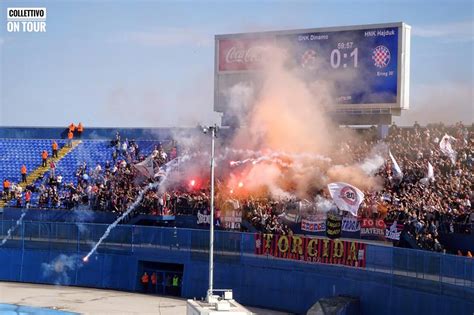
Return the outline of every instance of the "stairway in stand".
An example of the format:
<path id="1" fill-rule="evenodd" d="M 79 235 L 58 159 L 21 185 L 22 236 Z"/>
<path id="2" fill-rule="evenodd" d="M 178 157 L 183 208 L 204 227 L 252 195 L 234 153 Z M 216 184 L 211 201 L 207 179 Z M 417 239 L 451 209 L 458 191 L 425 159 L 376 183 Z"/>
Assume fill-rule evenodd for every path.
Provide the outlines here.
<path id="1" fill-rule="evenodd" d="M 37 180 L 41 176 L 50 170 L 49 163 L 52 159 L 57 163 L 64 157 L 78 146 L 81 142 L 81 140 L 73 140 L 71 148 L 65 145 L 58 151 L 58 157 L 53 159 L 52 157 L 48 158 L 47 165 L 48 166 L 44 167 L 40 166 L 28 174 L 27 177 L 26 182 L 22 182 L 18 184 L 25 190 L 26 187 Z M 4 208 L 7 203 L 4 199 L 0 199 L 0 208 Z"/>

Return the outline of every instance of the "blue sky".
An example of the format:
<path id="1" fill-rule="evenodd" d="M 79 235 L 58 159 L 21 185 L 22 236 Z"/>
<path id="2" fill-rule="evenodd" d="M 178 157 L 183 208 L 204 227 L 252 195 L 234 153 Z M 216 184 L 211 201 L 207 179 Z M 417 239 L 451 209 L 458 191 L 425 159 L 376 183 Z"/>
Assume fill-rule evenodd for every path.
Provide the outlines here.
<path id="1" fill-rule="evenodd" d="M 0 11 L 0 126 L 61 126 L 81 121 L 87 126 L 134 127 L 189 126 L 212 117 L 214 57 L 214 35 L 239 32 L 395 22 L 402 21 L 412 26 L 410 111 L 403 112 L 400 123 L 435 121 L 473 121 L 474 53 L 474 9 L 472 1 L 370 1 L 122 1 L 2 1 Z M 6 8 L 12 6 L 43 6 L 47 8 L 47 33 L 6 33 Z"/>

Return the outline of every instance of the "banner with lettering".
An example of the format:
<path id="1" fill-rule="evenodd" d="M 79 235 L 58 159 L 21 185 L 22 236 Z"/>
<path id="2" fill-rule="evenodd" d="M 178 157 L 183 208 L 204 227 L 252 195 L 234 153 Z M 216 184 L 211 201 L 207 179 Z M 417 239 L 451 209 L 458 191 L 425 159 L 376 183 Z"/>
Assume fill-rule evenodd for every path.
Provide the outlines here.
<path id="1" fill-rule="evenodd" d="M 313 220 L 303 219 L 301 222 L 301 230 L 311 232 L 325 232 L 326 230 L 326 220 Z"/>
<path id="2" fill-rule="evenodd" d="M 342 231 L 351 232 L 356 232 L 360 231 L 360 223 L 357 217 L 344 217 L 342 221 Z"/>
<path id="3" fill-rule="evenodd" d="M 326 226 L 327 226 L 326 234 L 328 238 L 334 239 L 339 238 L 341 237 L 342 229 L 342 216 L 332 213 L 328 213 Z"/>
<path id="4" fill-rule="evenodd" d="M 402 231 L 404 227 L 403 224 L 398 224 L 397 221 L 393 221 L 392 223 L 387 223 L 386 226 L 385 235 L 386 239 L 388 239 L 394 241 L 399 241 L 400 239 L 401 231 Z"/>
<path id="5" fill-rule="evenodd" d="M 203 212 L 198 212 L 197 215 L 197 219 L 196 223 L 199 225 L 210 225 L 210 214 L 205 213 L 207 212 L 201 213 Z M 216 210 L 214 217 L 214 225 L 216 226 L 220 226 L 221 224 L 220 211 Z"/>
<path id="6" fill-rule="evenodd" d="M 221 217 L 222 225 L 223 225 L 225 229 L 229 229 L 240 230 L 242 221 L 242 211 L 239 209 L 235 210 L 229 211 L 224 212 L 224 216 Z"/>
<path id="7" fill-rule="evenodd" d="M 242 210 L 239 201 L 235 199 L 228 199 L 223 201 L 223 202 L 219 204 L 218 209 L 220 209 L 220 215 L 222 226 L 226 229 L 240 230 L 242 221 Z"/>
<path id="8" fill-rule="evenodd" d="M 360 233 L 361 237 L 373 237 L 379 239 L 385 239 L 385 230 L 386 228 L 385 223 L 383 219 L 373 219 L 363 218 L 360 225 L 361 226 Z"/>
<path id="9" fill-rule="evenodd" d="M 315 217 L 311 216 L 301 220 L 301 230 L 309 232 L 326 232 L 326 215 L 323 220 L 321 217 Z M 349 216 L 350 217 L 343 217 L 342 222 L 342 231 L 345 232 L 352 232 L 352 233 L 360 231 L 360 223 L 358 218 Z"/>
<path id="10" fill-rule="evenodd" d="M 295 235 L 291 236 L 272 234 L 255 234 L 255 253 L 258 255 L 270 255 L 279 258 L 298 260 L 317 263 L 336 264 L 357 267 L 365 267 L 366 263 L 366 244 L 354 241 L 346 241 L 307 237 Z"/>

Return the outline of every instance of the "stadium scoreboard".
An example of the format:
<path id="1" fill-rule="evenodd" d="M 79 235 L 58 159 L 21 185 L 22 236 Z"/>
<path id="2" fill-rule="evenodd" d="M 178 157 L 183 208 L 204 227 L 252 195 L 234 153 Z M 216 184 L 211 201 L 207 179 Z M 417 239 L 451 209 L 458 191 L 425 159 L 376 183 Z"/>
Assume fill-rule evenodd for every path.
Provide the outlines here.
<path id="1" fill-rule="evenodd" d="M 258 75 L 263 66 L 263 61 L 269 59 L 264 56 L 270 45 L 286 49 L 290 65 L 301 73 L 301 77 L 309 82 L 320 80 L 325 80 L 331 84 L 332 102 L 329 112 L 350 114 L 361 113 L 385 115 L 400 115 L 401 109 L 409 109 L 410 26 L 401 22 L 395 23 L 281 31 L 222 35 L 215 35 L 215 86 L 214 105 L 216 111 L 223 112 L 225 118 L 228 107 L 230 89 L 240 83 L 250 83 L 258 86 Z"/>

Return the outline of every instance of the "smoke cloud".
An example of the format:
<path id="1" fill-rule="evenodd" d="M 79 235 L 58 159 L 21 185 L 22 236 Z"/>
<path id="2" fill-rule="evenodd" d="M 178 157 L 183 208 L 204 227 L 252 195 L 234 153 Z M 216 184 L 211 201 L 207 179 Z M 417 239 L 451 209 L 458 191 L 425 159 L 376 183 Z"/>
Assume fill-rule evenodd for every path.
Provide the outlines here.
<path id="1" fill-rule="evenodd" d="M 363 190 L 380 188 L 380 181 L 374 175 L 384 162 L 385 149 L 381 146 L 372 151 L 354 156 L 348 145 L 357 146 L 362 140 L 357 137 L 351 129 L 338 128 L 326 114 L 326 108 L 332 104 L 334 82 L 332 78 L 310 82 L 305 78 L 307 70 L 295 66 L 290 63 L 286 50 L 279 47 L 264 47 L 265 54 L 263 68 L 256 76 L 253 82 L 237 83 L 225 93 L 231 111 L 239 121 L 239 128 L 234 134 L 217 139 L 216 151 L 217 177 L 227 191 L 221 194 L 231 193 L 235 196 L 258 195 L 266 196 L 270 195 L 278 199 L 308 199 L 324 212 L 331 208 L 332 202 L 314 199 L 330 182 L 341 181 L 354 185 Z M 193 151 L 193 158 L 188 159 L 188 163 L 182 160 L 181 174 L 172 174 L 167 187 L 198 176 L 208 179 L 210 139 L 205 134 L 191 135 L 175 135 L 183 153 L 190 155 Z M 310 71 L 319 71 L 314 68 Z"/>
<path id="2" fill-rule="evenodd" d="M 78 228 L 80 233 L 84 233 L 88 230 L 87 226 L 85 223 L 89 222 L 93 222 L 94 216 L 94 211 L 86 209 L 77 208 L 73 210 L 74 218 L 75 223 Z"/>
<path id="3" fill-rule="evenodd" d="M 68 285 L 71 283 L 69 273 L 77 269 L 78 268 L 82 267 L 82 262 L 80 256 L 76 254 L 68 256 L 69 255 L 61 254 L 49 263 L 42 263 L 43 277 L 48 278 L 53 277 L 55 285 Z"/>
<path id="4" fill-rule="evenodd" d="M 145 193 L 152 189 L 156 187 L 158 187 L 159 183 L 152 183 L 154 184 L 149 184 L 146 188 L 142 190 L 137 198 L 129 208 L 119 217 L 111 224 L 108 226 L 105 232 L 89 252 L 82 260 L 86 263 L 88 261 L 90 256 L 93 255 L 102 242 L 107 238 L 112 230 L 126 217 L 139 205 L 142 200 Z"/>
<path id="5" fill-rule="evenodd" d="M 253 95 L 253 103 L 240 123 L 242 127 L 232 141 L 232 147 L 261 152 L 281 152 L 271 162 L 265 161 L 256 165 L 255 161 L 246 164 L 246 170 L 242 171 L 244 181 L 249 183 L 246 187 L 251 190 L 264 186 L 269 193 L 277 197 L 288 194 L 302 198 L 311 198 L 315 192 L 324 188 L 329 182 L 344 181 L 355 185 L 363 189 L 377 189 L 378 181 L 372 176 L 385 160 L 378 150 L 370 153 L 362 163 L 357 163 L 348 150 L 341 154 L 341 143 L 358 142 L 356 136 L 349 130 L 342 130 L 333 124 L 326 114 L 326 108 L 331 105 L 333 97 L 333 80 L 329 78 L 308 83 L 303 69 L 288 67 L 288 57 L 285 50 L 269 46 L 265 57 L 266 63 L 263 70 L 261 86 L 257 94 L 246 85 L 237 85 L 229 93 L 238 99 L 229 104 L 246 104 L 251 103 L 248 99 Z M 315 159 L 317 155 L 323 159 Z"/>
<path id="6" fill-rule="evenodd" d="M 2 240 L 0 243 L 0 247 L 4 245 L 8 240 L 11 236 L 14 231 L 21 225 L 25 216 L 27 212 L 28 211 L 24 210 L 21 215 L 20 217 L 13 226 L 9 228 L 6 235 Z"/>

